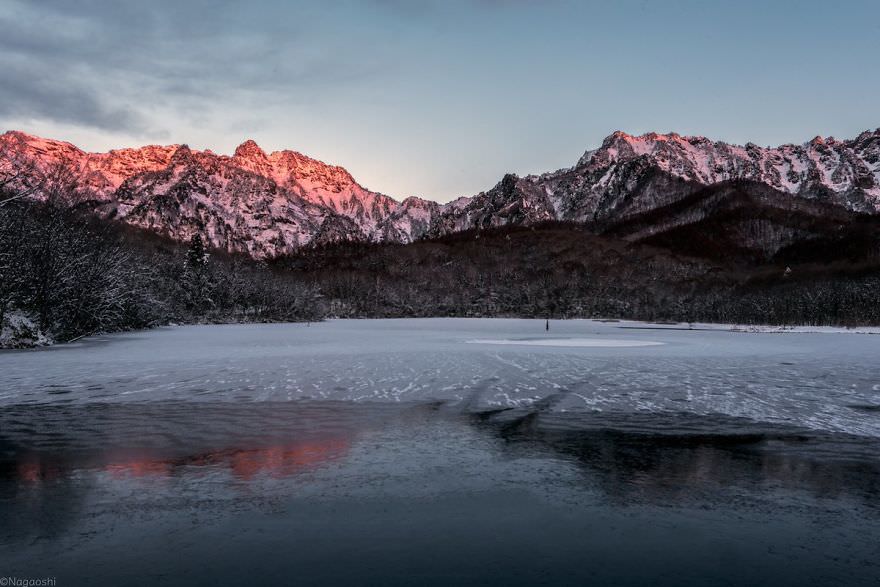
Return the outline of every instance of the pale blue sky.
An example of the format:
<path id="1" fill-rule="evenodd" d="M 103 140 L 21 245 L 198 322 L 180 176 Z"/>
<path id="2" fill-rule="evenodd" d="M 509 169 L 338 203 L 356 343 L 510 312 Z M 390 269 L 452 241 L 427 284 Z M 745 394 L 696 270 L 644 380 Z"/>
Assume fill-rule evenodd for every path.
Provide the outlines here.
<path id="1" fill-rule="evenodd" d="M 149 143 L 183 143 L 229 153 L 245 138 L 253 138 L 267 150 L 291 148 L 349 169 L 364 186 L 401 198 L 413 194 L 442 201 L 488 189 L 507 171 L 526 174 L 569 166 L 613 130 L 693 133 L 740 143 L 751 141 L 763 145 L 806 141 L 816 134 L 851 137 L 880 123 L 880 2 L 609 0 L 601 2 L 550 0 L 353 0 L 294 2 L 150 1 L 133 2 L 44 0 L 40 2 L 1 0 L 0 66 L 5 73 L 0 89 L 0 126 L 68 140 L 93 151 Z"/>

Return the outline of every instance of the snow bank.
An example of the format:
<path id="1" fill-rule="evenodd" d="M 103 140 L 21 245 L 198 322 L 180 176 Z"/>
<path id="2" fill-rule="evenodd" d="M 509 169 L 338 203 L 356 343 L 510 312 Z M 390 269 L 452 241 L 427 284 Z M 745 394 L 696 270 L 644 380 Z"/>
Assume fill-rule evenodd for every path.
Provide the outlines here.
<path id="1" fill-rule="evenodd" d="M 5 312 L 0 329 L 0 348 L 30 348 L 38 346 L 45 346 L 51 344 L 52 340 L 41 331 L 33 320 L 26 313 L 16 310 Z"/>

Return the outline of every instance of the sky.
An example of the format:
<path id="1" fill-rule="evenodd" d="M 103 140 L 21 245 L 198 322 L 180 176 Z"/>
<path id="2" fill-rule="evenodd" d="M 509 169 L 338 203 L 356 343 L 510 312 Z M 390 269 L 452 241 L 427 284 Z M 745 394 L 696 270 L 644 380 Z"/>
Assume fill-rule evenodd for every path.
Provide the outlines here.
<path id="1" fill-rule="evenodd" d="M 804 142 L 817 135 L 849 138 L 880 125 L 880 1 L 561 0 L 324 0 L 308 1 L 144 0 L 136 1 L 0 0 L 0 130 L 15 129 L 71 142 L 91 152 L 145 144 L 183 144 L 227 154 L 248 137 L 268 151 L 289 148 L 348 169 L 363 186 L 399 198 L 415 195 L 443 202 L 491 188 L 505 173 L 540 173 L 570 166 L 615 129 L 635 134 L 653 131 L 704 135 L 717 140 L 764 145 Z"/>

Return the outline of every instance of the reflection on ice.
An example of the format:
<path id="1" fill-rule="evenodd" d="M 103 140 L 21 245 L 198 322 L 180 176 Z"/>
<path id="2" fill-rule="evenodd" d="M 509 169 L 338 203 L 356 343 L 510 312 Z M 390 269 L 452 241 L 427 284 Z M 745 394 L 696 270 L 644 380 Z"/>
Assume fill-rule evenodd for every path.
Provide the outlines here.
<path id="1" fill-rule="evenodd" d="M 540 407 L 471 412 L 459 403 L 364 405 L 336 402 L 301 402 L 234 404 L 224 402 L 9 408 L 0 413 L 0 480 L 6 493 L 41 486 L 50 491 L 60 483 L 80 483 L 88 479 L 105 484 L 132 479 L 202 479 L 209 475 L 213 484 L 237 487 L 242 483 L 307 476 L 311 480 L 323 467 L 332 466 L 332 476 L 376 454 L 392 452 L 396 458 L 380 462 L 376 475 L 394 477 L 407 466 L 448 460 L 451 455 L 472 454 L 479 460 L 507 463 L 538 458 L 578 465 L 584 483 L 610 500 L 692 500 L 731 488 L 761 492 L 767 484 L 817 496 L 846 495 L 880 509 L 880 440 L 751 422 L 744 419 L 676 413 L 607 414 L 543 412 Z"/>
<path id="2" fill-rule="evenodd" d="M 105 341 L 35 352 L 0 354 L 0 571 L 17 576 L 58 575 L 59 584 L 115 584 L 277 582 L 394 584 L 435 576 L 435 584 L 765 584 L 780 585 L 873 584 L 880 574 L 877 538 L 880 528 L 880 336 L 621 330 L 618 325 L 581 321 L 554 324 L 554 335 L 541 338 L 542 321 L 392 320 L 337 321 L 316 325 L 261 325 L 181 328 L 108 337 Z"/>
<path id="3" fill-rule="evenodd" d="M 741 500 L 746 493 L 764 499 L 769 488 L 808 495 L 814 498 L 856 500 L 880 518 L 880 441 L 844 435 L 817 434 L 808 430 L 762 424 L 717 415 L 704 417 L 681 413 L 632 415 L 570 414 L 503 411 L 488 415 L 483 421 L 507 441 L 507 450 L 515 454 L 540 446 L 551 449 L 562 458 L 571 457 L 607 499 L 626 505 L 638 503 L 716 503 L 732 492 Z"/>
<path id="4" fill-rule="evenodd" d="M 97 584 L 137 583 L 155 559 L 174 569 L 172 583 L 185 584 L 192 564 L 225 581 L 244 568 L 269 582 L 279 569 L 299 573 L 305 583 L 389 582 L 388 573 L 445 573 L 432 560 L 471 560 L 475 549 L 487 558 L 486 566 L 455 568 L 466 577 L 527 584 L 551 577 L 609 582 L 643 572 L 650 578 L 674 564 L 675 584 L 703 584 L 706 576 L 754 585 L 756 577 L 822 582 L 841 578 L 855 586 L 877 574 L 874 537 L 880 528 L 880 447 L 864 440 L 731 419 L 666 413 L 611 417 L 517 409 L 471 412 L 454 402 L 385 405 L 336 402 L 222 403 L 19 406 L 0 411 L 0 557 L 16 573 L 47 567 L 56 575 Z M 697 569 L 675 557 L 709 548 L 701 536 L 710 534 L 723 552 L 747 548 L 750 564 Z M 637 570 L 607 550 L 635 548 L 625 559 L 652 553 Z M 336 566 L 315 563 L 344 557 L 353 576 L 333 579 Z M 815 533 L 805 523 L 835 529 L 833 534 Z M 705 560 L 724 559 L 710 547 Z M 682 535 L 663 529 L 689 527 Z M 131 551 L 138 557 L 118 564 Z M 596 571 L 597 560 L 611 566 Z"/>
<path id="5" fill-rule="evenodd" d="M 171 460 L 153 460 L 149 459 L 120 461 L 111 461 L 102 468 L 113 476 L 154 477 L 169 477 L 177 473 L 183 467 L 206 467 L 227 469 L 239 480 L 249 480 L 263 474 L 278 478 L 286 477 L 337 458 L 345 454 L 349 442 L 343 438 L 318 442 L 295 443 L 288 445 L 251 449 L 230 449 Z"/>
<path id="6" fill-rule="evenodd" d="M 355 413 L 344 405 L 324 404 L 199 404 L 170 403 L 159 404 L 11 407 L 0 412 L 0 476 L 30 484 L 93 472 L 104 472 L 116 477 L 166 477 L 196 473 L 200 470 L 227 471 L 238 480 L 248 480 L 264 474 L 273 477 L 286 477 L 344 456 L 349 449 L 355 435 L 379 424 L 385 411 L 380 407 L 366 408 Z"/>

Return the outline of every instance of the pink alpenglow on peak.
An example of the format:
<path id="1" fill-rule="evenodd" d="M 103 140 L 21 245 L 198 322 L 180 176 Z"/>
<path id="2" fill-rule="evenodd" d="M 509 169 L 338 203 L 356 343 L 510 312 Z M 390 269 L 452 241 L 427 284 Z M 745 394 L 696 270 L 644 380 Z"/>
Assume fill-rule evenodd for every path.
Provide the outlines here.
<path id="1" fill-rule="evenodd" d="M 212 247 L 247 253 L 259 259 L 289 253 L 308 243 L 354 240 L 408 242 L 426 233 L 431 215 L 422 211 L 437 209 L 436 203 L 410 198 L 405 204 L 360 186 L 344 168 L 327 164 L 290 150 L 265 153 L 254 140 L 245 140 L 230 156 L 192 149 L 186 145 L 150 146 L 112 150 L 106 153 L 88 153 L 69 143 L 42 138 L 12 130 L 0 136 L 0 151 L 16 154 L 17 160 L 33 162 L 35 173 L 43 173 L 60 164 L 76 169 L 82 187 L 89 195 L 97 212 L 181 240 L 188 240 L 196 230 L 202 230 Z"/>
<path id="2" fill-rule="evenodd" d="M 880 213 L 880 128 L 849 140 L 818 137 L 802 144 L 763 148 L 750 143 L 743 146 L 678 133 L 631 135 L 619 130 L 606 137 L 599 148 L 587 151 L 573 167 L 537 176 L 507 178 L 490 190 L 442 204 L 414 197 L 400 201 L 362 187 L 346 170 L 289 150 L 266 153 L 254 140 L 244 140 L 231 156 L 190 149 L 187 145 L 147 146 L 90 154 L 69 143 L 11 131 L 0 136 L 0 152 L 15 155 L 9 161 L 27 162 L 37 175 L 61 163 L 75 168 L 96 212 L 182 241 L 201 231 L 211 246 L 263 258 L 292 253 L 304 245 L 349 240 L 407 243 L 422 237 L 476 228 L 553 221 L 600 223 L 667 205 L 702 187 L 740 179 L 766 186 L 782 197 L 798 197 L 868 214 Z"/>

